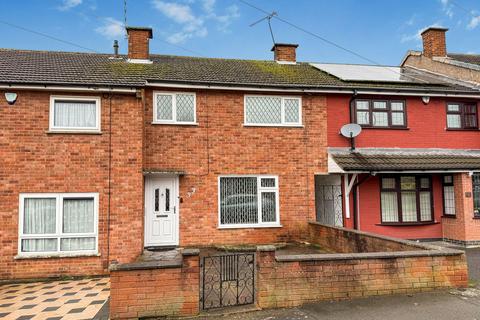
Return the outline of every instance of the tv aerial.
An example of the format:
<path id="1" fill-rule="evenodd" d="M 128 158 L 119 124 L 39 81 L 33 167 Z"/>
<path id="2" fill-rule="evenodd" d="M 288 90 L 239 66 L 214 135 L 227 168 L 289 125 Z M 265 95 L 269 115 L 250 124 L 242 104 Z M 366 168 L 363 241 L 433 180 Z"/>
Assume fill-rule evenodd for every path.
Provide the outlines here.
<path id="1" fill-rule="evenodd" d="M 345 137 L 346 138 L 350 139 L 351 145 L 351 149 L 352 153 L 355 149 L 355 137 L 356 137 L 360 134 L 362 130 L 361 126 L 355 123 L 350 123 L 342 126 L 340 130 L 341 135 Z"/>
<path id="2" fill-rule="evenodd" d="M 274 45 L 276 44 L 273 32 L 271 25 L 271 19 L 279 14 L 276 13 L 278 12 L 272 11 L 272 13 L 251 24 L 248 26 L 252 27 L 261 22 L 265 20 L 267 20 L 270 32 L 271 37 Z"/>

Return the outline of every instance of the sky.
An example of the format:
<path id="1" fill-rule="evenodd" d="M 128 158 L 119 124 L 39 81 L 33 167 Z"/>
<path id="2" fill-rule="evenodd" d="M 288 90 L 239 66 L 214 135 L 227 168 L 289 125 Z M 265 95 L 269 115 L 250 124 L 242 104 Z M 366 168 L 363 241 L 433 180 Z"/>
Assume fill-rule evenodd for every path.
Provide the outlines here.
<path id="1" fill-rule="evenodd" d="M 151 53 L 180 55 L 271 60 L 272 41 L 266 19 L 253 26 L 251 24 L 265 17 L 265 13 L 241 2 L 246 1 L 267 12 L 276 12 L 279 18 L 288 21 L 291 26 L 273 17 L 271 23 L 276 42 L 300 44 L 297 53 L 298 61 L 352 63 L 372 63 L 398 66 L 407 50 L 421 50 L 420 31 L 429 25 L 448 27 L 447 46 L 449 52 L 480 54 L 480 1 L 476 0 L 221 0 L 127 0 L 127 25 L 153 27 L 153 38 L 150 43 Z M 124 0 L 25 0 L 19 1 L 1 0 L 0 22 L 1 47 L 23 49 L 46 50 L 112 52 L 113 39 L 119 40 L 121 53 L 126 53 L 127 45 L 124 30 Z M 319 39 L 320 37 L 356 53 L 350 53 Z M 77 46 L 55 40 L 51 37 L 76 44 Z M 307 31 L 303 32 L 292 25 Z"/>

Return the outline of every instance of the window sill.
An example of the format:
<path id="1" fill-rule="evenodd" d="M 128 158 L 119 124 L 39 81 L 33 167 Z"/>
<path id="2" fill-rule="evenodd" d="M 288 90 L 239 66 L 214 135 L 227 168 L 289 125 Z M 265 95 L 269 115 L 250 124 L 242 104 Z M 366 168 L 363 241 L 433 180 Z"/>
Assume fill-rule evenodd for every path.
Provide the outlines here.
<path id="1" fill-rule="evenodd" d="M 442 215 L 442 218 L 455 219 L 457 218 L 456 215 Z"/>
<path id="2" fill-rule="evenodd" d="M 371 130 L 371 129 L 386 130 L 410 130 L 410 128 L 408 127 L 378 127 L 366 126 L 362 126 L 361 125 L 362 129 L 366 129 Z"/>
<path id="3" fill-rule="evenodd" d="M 299 124 L 292 125 L 284 124 L 248 124 L 244 123 L 243 126 L 246 127 L 256 127 L 275 128 L 303 128 L 306 126 Z"/>
<path id="4" fill-rule="evenodd" d="M 219 224 L 218 229 L 248 229 L 267 228 L 279 228 L 284 227 L 280 224 L 270 224 L 268 225 L 220 225 Z"/>
<path id="5" fill-rule="evenodd" d="M 86 253 L 77 252 L 73 253 L 53 253 L 47 254 L 49 253 L 27 254 L 19 254 L 14 257 L 15 260 L 34 259 L 47 259 L 66 258 L 87 257 L 99 257 L 102 255 L 99 253 Z"/>
<path id="6" fill-rule="evenodd" d="M 378 226 L 400 226 L 398 227 L 405 226 L 416 226 L 429 225 L 438 224 L 441 222 L 432 221 L 428 221 L 430 222 L 414 222 L 396 223 L 397 222 L 391 223 L 386 223 L 375 224 Z"/>
<path id="7" fill-rule="evenodd" d="M 464 129 L 460 128 L 445 128 L 446 131 L 472 131 L 476 132 L 480 131 L 478 128 L 468 128 Z"/>
<path id="8" fill-rule="evenodd" d="M 199 123 L 196 122 L 192 123 L 188 123 L 170 122 L 151 122 L 152 125 L 168 125 L 177 126 L 175 125 L 182 126 L 199 126 Z"/>
<path id="9" fill-rule="evenodd" d="M 83 131 L 65 130 L 49 130 L 45 132 L 48 134 L 67 134 L 84 135 L 100 135 L 104 134 L 100 131 Z"/>

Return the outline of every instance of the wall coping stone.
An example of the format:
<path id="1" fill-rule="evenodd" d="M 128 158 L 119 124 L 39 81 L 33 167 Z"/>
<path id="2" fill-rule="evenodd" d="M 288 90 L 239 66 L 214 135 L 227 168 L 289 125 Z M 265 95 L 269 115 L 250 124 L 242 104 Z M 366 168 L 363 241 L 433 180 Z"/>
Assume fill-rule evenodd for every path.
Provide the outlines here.
<path id="1" fill-rule="evenodd" d="M 200 249 L 194 248 L 187 248 L 182 250 L 182 255 L 185 256 L 198 256 L 200 253 Z"/>
<path id="2" fill-rule="evenodd" d="M 262 252 L 266 252 L 275 251 L 276 249 L 277 248 L 273 245 L 259 245 L 261 246 L 257 246 L 257 251 Z"/>
<path id="3" fill-rule="evenodd" d="M 395 238 L 387 236 L 372 233 L 363 231 L 334 226 L 324 224 L 314 221 L 307 222 L 312 225 L 317 225 L 329 228 L 338 230 L 344 232 L 352 233 L 362 235 L 368 237 L 375 238 L 386 241 L 399 243 L 402 244 L 414 247 L 425 250 L 442 250 L 444 247 L 428 244 L 420 243 L 415 241 Z"/>
<path id="4" fill-rule="evenodd" d="M 182 268 L 182 259 L 175 259 L 177 260 L 165 261 L 142 261 L 130 263 L 120 264 L 113 264 L 109 267 L 109 271 L 121 271 L 142 270 L 155 269 L 178 268 Z"/>

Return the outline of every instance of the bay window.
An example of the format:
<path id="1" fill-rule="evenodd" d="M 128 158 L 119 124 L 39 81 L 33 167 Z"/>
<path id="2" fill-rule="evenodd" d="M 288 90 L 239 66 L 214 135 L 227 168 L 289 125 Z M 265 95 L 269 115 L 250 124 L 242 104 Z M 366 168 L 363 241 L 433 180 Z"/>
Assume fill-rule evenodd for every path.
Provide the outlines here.
<path id="1" fill-rule="evenodd" d="M 49 118 L 50 126 L 49 130 L 52 132 L 58 131 L 67 132 L 100 132 L 100 98 L 96 97 L 88 97 L 84 96 L 80 97 L 62 96 L 52 96 L 50 99 L 50 113 Z"/>
<path id="2" fill-rule="evenodd" d="M 406 112 L 405 101 L 382 100 L 360 99 L 354 100 L 354 110 L 356 123 L 364 127 L 393 128 L 406 128 Z"/>
<path id="3" fill-rule="evenodd" d="M 430 176 L 385 176 L 380 178 L 381 190 L 380 194 L 381 206 L 381 222 L 385 224 L 391 223 L 396 224 L 406 223 L 404 224 L 418 223 L 433 222 L 432 188 Z"/>
<path id="4" fill-rule="evenodd" d="M 279 209 L 278 186 L 278 178 L 275 176 L 225 176 L 219 178 L 219 223 L 220 227 L 250 227 L 273 226 L 279 226 Z"/>
<path id="5" fill-rule="evenodd" d="M 474 103 L 447 103 L 447 129 L 478 129 L 477 112 L 477 105 Z"/>
<path id="6" fill-rule="evenodd" d="M 58 255 L 68 253 L 92 254 L 97 253 L 98 241 L 97 227 L 98 223 L 98 193 L 85 193 L 77 194 L 63 193 L 61 194 L 20 194 L 19 215 L 19 256 L 38 255 Z"/>

